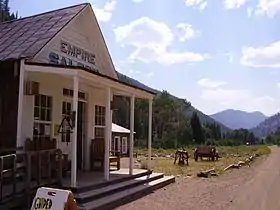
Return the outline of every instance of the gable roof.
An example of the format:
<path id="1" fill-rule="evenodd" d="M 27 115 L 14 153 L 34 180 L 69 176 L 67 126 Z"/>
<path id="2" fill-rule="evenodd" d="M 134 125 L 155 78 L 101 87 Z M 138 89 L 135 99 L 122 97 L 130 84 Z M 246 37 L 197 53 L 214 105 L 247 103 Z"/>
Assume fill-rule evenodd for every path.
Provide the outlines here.
<path id="1" fill-rule="evenodd" d="M 0 61 L 3 61 L 11 59 L 30 58 L 34 57 L 55 35 L 61 30 L 76 16 L 89 4 L 85 3 L 83 4 L 77 5 L 49 12 L 20 19 L 17 20 L 0 23 Z"/>

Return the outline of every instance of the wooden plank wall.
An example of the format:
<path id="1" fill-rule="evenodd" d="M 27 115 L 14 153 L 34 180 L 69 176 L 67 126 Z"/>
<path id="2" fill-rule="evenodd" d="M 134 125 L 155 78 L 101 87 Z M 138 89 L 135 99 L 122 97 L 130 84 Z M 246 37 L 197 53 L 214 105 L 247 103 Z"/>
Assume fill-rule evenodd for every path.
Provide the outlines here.
<path id="1" fill-rule="evenodd" d="M 1 149 L 4 150 L 12 148 L 16 148 L 17 124 L 18 101 L 19 83 L 19 62 L 15 63 L 14 61 L 6 61 L 4 62 L 0 62 L 0 152 L 1 154 Z"/>

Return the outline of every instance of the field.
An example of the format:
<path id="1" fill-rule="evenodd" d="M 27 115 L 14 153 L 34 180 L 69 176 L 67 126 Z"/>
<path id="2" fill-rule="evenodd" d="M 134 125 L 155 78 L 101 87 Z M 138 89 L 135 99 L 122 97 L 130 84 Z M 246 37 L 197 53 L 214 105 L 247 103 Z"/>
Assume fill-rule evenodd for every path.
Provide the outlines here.
<path id="1" fill-rule="evenodd" d="M 212 162 L 213 161 L 203 160 L 204 161 L 198 160 L 196 163 L 193 158 L 193 148 L 187 149 L 189 153 L 190 157 L 189 162 L 189 166 L 179 166 L 178 164 L 174 165 L 174 154 L 176 150 L 172 149 L 166 149 L 168 150 L 160 149 L 152 149 L 152 167 L 155 172 L 162 172 L 167 175 L 171 175 L 192 176 L 201 171 L 206 170 L 211 168 L 215 168 L 218 174 L 224 173 L 223 169 L 229 165 L 235 163 L 239 161 L 243 161 L 250 156 L 254 154 L 262 155 L 266 155 L 270 153 L 270 149 L 264 145 L 259 145 L 257 146 L 246 146 L 224 147 L 217 147 L 219 154 L 221 157 L 218 161 Z M 141 168 L 145 168 L 147 164 L 146 158 L 148 153 L 147 149 L 135 149 L 138 153 L 138 158 L 137 158 Z"/>

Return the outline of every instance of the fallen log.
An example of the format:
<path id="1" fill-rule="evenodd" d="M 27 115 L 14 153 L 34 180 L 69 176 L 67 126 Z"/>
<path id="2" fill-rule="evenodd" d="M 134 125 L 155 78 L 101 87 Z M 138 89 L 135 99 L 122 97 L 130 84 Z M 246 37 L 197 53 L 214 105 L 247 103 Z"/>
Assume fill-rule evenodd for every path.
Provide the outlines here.
<path id="1" fill-rule="evenodd" d="M 238 168 L 239 170 L 240 166 L 239 164 L 231 164 L 225 168 L 224 167 L 224 171 L 226 171 L 231 168 Z"/>
<path id="2" fill-rule="evenodd" d="M 201 177 L 208 178 L 210 174 L 211 176 L 214 175 L 212 176 L 217 176 L 217 174 L 215 172 L 215 168 L 210 169 L 205 171 L 202 171 L 198 173 L 197 172 L 197 177 Z"/>

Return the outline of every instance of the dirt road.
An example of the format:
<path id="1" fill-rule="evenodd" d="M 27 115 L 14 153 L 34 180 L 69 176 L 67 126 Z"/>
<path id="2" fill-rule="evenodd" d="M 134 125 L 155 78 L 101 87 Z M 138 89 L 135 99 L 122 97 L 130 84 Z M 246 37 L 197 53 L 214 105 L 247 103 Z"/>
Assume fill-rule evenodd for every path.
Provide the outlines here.
<path id="1" fill-rule="evenodd" d="M 266 158 L 261 158 L 249 168 L 245 167 L 241 169 L 233 171 L 229 174 L 224 175 L 217 178 L 210 179 L 190 178 L 177 178 L 176 183 L 169 186 L 143 198 L 119 208 L 117 209 L 121 210 L 148 209 L 155 210 L 181 210 L 185 209 L 200 210 L 251 210 L 280 210 L 280 147 L 271 147 L 272 154 Z"/>

